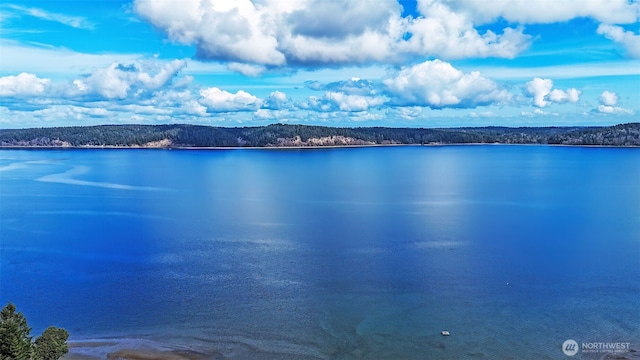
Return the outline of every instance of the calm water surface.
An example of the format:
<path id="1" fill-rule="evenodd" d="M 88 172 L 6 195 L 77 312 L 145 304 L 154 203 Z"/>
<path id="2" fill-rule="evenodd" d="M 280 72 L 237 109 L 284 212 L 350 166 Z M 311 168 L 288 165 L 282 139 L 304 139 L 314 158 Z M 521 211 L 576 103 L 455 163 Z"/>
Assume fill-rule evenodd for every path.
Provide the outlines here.
<path id="1" fill-rule="evenodd" d="M 584 342 L 637 342 L 640 337 L 640 149 L 518 146 L 451 146 L 297 150 L 221 150 L 211 151 L 165 150 L 0 150 L 0 303 L 14 302 L 27 317 L 35 335 L 51 324 L 69 329 L 73 340 L 105 338 L 144 339 L 186 346 L 232 358 L 275 359 L 367 359 L 564 358 L 559 346 L 568 339 Z M 441 330 L 450 330 L 451 337 L 441 337 Z"/>

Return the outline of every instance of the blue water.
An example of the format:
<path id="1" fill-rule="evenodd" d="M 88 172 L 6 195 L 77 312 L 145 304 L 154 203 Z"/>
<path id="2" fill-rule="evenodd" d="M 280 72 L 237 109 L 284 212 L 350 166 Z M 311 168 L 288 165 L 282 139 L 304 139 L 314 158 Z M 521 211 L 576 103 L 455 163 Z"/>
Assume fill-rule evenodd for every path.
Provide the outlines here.
<path id="1" fill-rule="evenodd" d="M 527 146 L 398 147 L 300 150 L 1 150 L 0 160 L 0 303 L 13 302 L 25 314 L 36 335 L 49 325 L 65 327 L 73 340 L 105 338 L 146 339 L 236 358 L 271 359 L 451 359 L 480 358 L 549 359 L 564 358 L 559 346 L 568 339 L 584 342 L 637 342 L 640 337 L 640 149 Z M 451 337 L 441 337 L 441 330 L 451 331 Z"/>

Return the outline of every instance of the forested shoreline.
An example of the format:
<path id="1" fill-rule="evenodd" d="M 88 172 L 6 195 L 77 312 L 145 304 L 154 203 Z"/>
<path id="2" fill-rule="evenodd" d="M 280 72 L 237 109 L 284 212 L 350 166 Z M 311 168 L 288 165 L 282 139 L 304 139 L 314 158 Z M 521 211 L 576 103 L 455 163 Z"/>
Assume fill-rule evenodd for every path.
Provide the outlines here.
<path id="1" fill-rule="evenodd" d="M 306 147 L 401 144 L 464 144 L 477 143 L 585 145 L 598 146 L 640 146 L 640 123 L 628 123 L 606 127 L 517 127 L 416 128 L 361 127 L 354 128 L 277 124 L 255 127 L 219 127 L 181 124 L 165 125 L 112 125 L 42 128 L 16 129 L 0 129 L 0 147 L 139 147 L 160 148 L 193 147 Z"/>

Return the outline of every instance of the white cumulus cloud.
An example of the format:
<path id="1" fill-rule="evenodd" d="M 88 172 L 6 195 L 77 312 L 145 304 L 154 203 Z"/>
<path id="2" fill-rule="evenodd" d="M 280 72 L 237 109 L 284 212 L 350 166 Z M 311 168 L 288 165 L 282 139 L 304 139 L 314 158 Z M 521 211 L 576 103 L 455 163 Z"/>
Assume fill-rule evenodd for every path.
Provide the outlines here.
<path id="1" fill-rule="evenodd" d="M 227 65 L 228 69 L 242 74 L 246 76 L 251 76 L 253 77 L 258 76 L 265 72 L 267 69 L 265 66 L 248 64 L 235 62 L 232 62 Z"/>
<path id="2" fill-rule="evenodd" d="M 597 30 L 598 34 L 604 35 L 607 38 L 623 45 L 626 49 L 629 55 L 634 58 L 640 58 L 640 35 L 636 34 L 631 31 L 626 31 L 620 26 L 601 24 Z"/>
<path id="3" fill-rule="evenodd" d="M 525 84 L 525 93 L 529 96 L 533 98 L 533 104 L 539 108 L 544 107 L 553 103 L 577 103 L 582 92 L 574 88 L 570 88 L 565 91 L 558 89 L 553 89 L 554 84 L 551 79 L 535 78 Z"/>
<path id="4" fill-rule="evenodd" d="M 109 111 L 103 108 L 97 108 L 68 105 L 53 105 L 44 109 L 34 111 L 33 114 L 38 117 L 47 118 L 60 118 L 82 120 L 89 118 L 102 118 L 111 115 Z"/>
<path id="5" fill-rule="evenodd" d="M 445 4 L 455 11 L 466 14 L 479 24 L 489 23 L 501 17 L 510 22 L 516 22 L 525 24 L 561 22 L 581 17 L 588 17 L 601 22 L 616 23 L 620 24 L 636 22 L 640 13 L 640 5 L 637 1 L 621 0 L 492 0 L 488 1 L 470 0 L 417 0 L 421 3 L 434 3 Z"/>
<path id="6" fill-rule="evenodd" d="M 618 93 L 607 91 L 603 91 L 599 98 L 599 103 L 600 103 L 594 111 L 598 113 L 609 114 L 630 115 L 634 114 L 633 110 L 624 108 L 617 106 L 619 99 Z"/>
<path id="7" fill-rule="evenodd" d="M 130 96 L 136 96 L 159 89 L 170 82 L 187 63 L 183 60 L 174 60 L 163 65 L 155 62 L 136 62 L 129 64 L 113 63 L 105 68 L 98 69 L 88 76 L 84 78 L 73 80 L 73 86 L 70 90 L 71 95 L 89 95 L 93 94 L 108 99 L 124 99 Z"/>
<path id="8" fill-rule="evenodd" d="M 269 96 L 266 100 L 264 104 L 265 108 L 269 109 L 276 110 L 282 109 L 289 100 L 287 96 L 284 92 L 279 91 L 275 91 L 271 93 L 270 94 Z"/>
<path id="9" fill-rule="evenodd" d="M 181 89 L 177 90 L 173 89 L 156 91 L 152 96 L 146 99 L 140 99 L 138 104 L 160 109 L 167 109 L 171 111 L 173 115 L 180 115 L 184 114 L 202 116 L 207 116 L 207 108 L 198 102 L 195 94 L 191 90 L 185 89 Z"/>
<path id="10" fill-rule="evenodd" d="M 16 76 L 8 76 L 0 77 L 0 96 L 33 96 L 43 94 L 50 83 L 50 80 L 46 78 L 39 78 L 34 74 L 22 72 Z"/>
<path id="11" fill-rule="evenodd" d="M 485 105 L 506 103 L 511 99 L 511 94 L 493 81 L 484 77 L 478 72 L 465 73 L 455 68 L 449 63 L 438 60 L 426 62 L 402 69 L 395 77 L 384 80 L 384 84 L 387 88 L 388 92 L 394 96 L 394 102 L 399 105 L 416 106 L 426 106 L 436 109 L 449 107 L 470 108 Z"/>
<path id="12" fill-rule="evenodd" d="M 267 7 L 263 5 L 257 6 L 248 0 L 235 0 L 211 2 L 207 1 L 191 0 L 176 1 L 170 0 L 138 0 L 134 5 L 136 12 L 155 26 L 165 31 L 170 39 L 184 43 L 197 44 L 197 57 L 204 58 L 226 60 L 247 63 L 270 65 L 282 65 L 285 61 L 284 55 L 277 49 L 276 28 L 273 24 L 275 20 Z"/>
<path id="13" fill-rule="evenodd" d="M 608 114 L 630 115 L 634 114 L 633 110 L 620 107 L 616 106 L 598 105 L 597 110 L 597 112 Z"/>
<path id="14" fill-rule="evenodd" d="M 453 11 L 446 2 L 430 0 L 418 1 L 418 9 L 422 15 L 416 19 L 407 21 L 407 30 L 413 35 L 406 41 L 399 44 L 401 49 L 409 49 L 412 53 L 439 55 L 446 58 L 486 57 L 497 57 L 512 58 L 529 46 L 531 36 L 523 34 L 522 29 L 505 28 L 501 35 L 489 30 L 482 34 L 477 31 L 472 20 L 466 13 Z"/>
<path id="15" fill-rule="evenodd" d="M 326 113 L 327 112 L 361 112 L 387 103 L 389 99 L 383 96 L 368 96 L 347 94 L 343 92 L 333 91 L 326 91 L 322 97 L 312 96 L 308 97 L 306 100 L 297 103 L 297 107 L 300 109 Z"/>
<path id="16" fill-rule="evenodd" d="M 549 79 L 534 78 L 533 80 L 526 83 L 525 88 L 527 94 L 533 97 L 533 102 L 535 106 L 539 107 L 543 107 L 549 104 L 545 99 L 550 92 L 553 85 L 553 80 Z"/>
<path id="17" fill-rule="evenodd" d="M 329 65 L 360 65 L 374 63 L 402 64 L 408 60 L 430 56 L 446 58 L 485 57 L 490 56 L 512 58 L 528 47 L 531 38 L 519 28 L 505 28 L 501 34 L 488 30 L 481 34 L 475 27 L 471 17 L 452 10 L 447 3 L 439 1 L 420 1 L 419 15 L 402 17 L 402 6 L 396 0 L 363 0 L 359 1 L 315 0 L 282 1 L 276 0 L 232 0 L 217 2 L 194 0 L 175 1 L 135 0 L 134 9 L 141 17 L 163 31 L 171 41 L 196 45 L 196 58 L 229 63 L 229 68 L 244 74 L 255 75 L 274 67 L 299 66 L 311 67 Z"/>
<path id="18" fill-rule="evenodd" d="M 409 5 L 397 0 L 364 0 L 354 1 L 332 0 L 238 0 L 216 1 L 192 0 L 135 0 L 133 7 L 138 15 L 165 33 L 170 40 L 196 46 L 196 59 L 226 63 L 229 69 L 252 77 L 274 68 L 301 66 L 306 67 L 364 65 L 375 63 L 399 65 L 425 58 L 453 59 L 487 57 L 513 58 L 528 48 L 534 37 L 524 33 L 523 25 L 560 22 L 581 18 L 589 18 L 601 23 L 597 32 L 625 46 L 632 57 L 640 57 L 639 36 L 632 31 L 626 31 L 618 24 L 634 24 L 640 20 L 640 1 L 628 0 L 418 0 L 415 14 L 403 16 L 402 7 Z M 480 30 L 479 26 L 492 23 L 498 20 L 520 25 L 499 30 Z"/>
<path id="19" fill-rule="evenodd" d="M 617 93 L 608 91 L 605 91 L 600 95 L 599 100 L 601 105 L 609 106 L 613 106 L 616 105 L 619 99 Z"/>
<path id="20" fill-rule="evenodd" d="M 388 100 L 383 97 L 375 97 L 356 95 L 350 95 L 339 92 L 325 92 L 324 98 L 329 102 L 333 104 L 341 111 L 345 111 L 349 112 L 356 111 L 363 111 L 367 110 L 371 107 L 375 107 L 384 103 Z"/>
<path id="21" fill-rule="evenodd" d="M 257 110 L 262 104 L 261 100 L 247 92 L 240 90 L 235 93 L 228 92 L 215 87 L 200 89 L 200 103 L 208 108 L 209 111 L 214 112 L 248 111 Z"/>
<path id="22" fill-rule="evenodd" d="M 564 103 L 568 102 L 571 103 L 575 103 L 579 101 L 579 97 L 582 92 L 574 88 L 571 88 L 565 91 L 558 89 L 552 89 L 548 96 L 550 101 L 556 103 Z"/>

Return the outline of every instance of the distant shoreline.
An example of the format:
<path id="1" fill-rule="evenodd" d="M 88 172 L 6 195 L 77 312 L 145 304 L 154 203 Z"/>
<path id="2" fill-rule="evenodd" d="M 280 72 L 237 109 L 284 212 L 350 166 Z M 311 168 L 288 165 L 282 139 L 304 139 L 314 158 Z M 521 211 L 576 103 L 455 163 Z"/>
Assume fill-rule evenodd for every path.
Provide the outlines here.
<path id="1" fill-rule="evenodd" d="M 435 146 L 458 145 L 487 145 L 489 144 L 477 144 L 378 144 L 356 145 L 337 145 L 315 146 L 169 146 L 165 147 L 149 146 L 117 146 L 113 145 L 97 146 L 0 146 L 0 150 L 5 149 L 54 149 L 65 150 L 94 149 L 98 150 L 102 149 L 135 150 L 186 150 L 257 150 L 265 149 L 267 150 L 290 149 L 324 149 L 347 148 L 385 147 L 414 146 Z"/>
<path id="2" fill-rule="evenodd" d="M 115 148 L 210 149 L 263 149 L 267 148 L 290 149 L 359 147 L 408 145 L 421 146 L 496 144 L 512 144 L 634 147 L 640 146 L 640 123 L 628 123 L 605 127 L 518 127 L 418 128 L 397 128 L 375 127 L 343 128 L 320 126 L 275 124 L 255 127 L 220 127 L 182 124 L 164 125 L 112 125 L 17 129 L 0 129 L 0 148 Z"/>
<path id="3" fill-rule="evenodd" d="M 103 339 L 83 340 L 68 341 L 69 351 L 66 355 L 62 357 L 62 360 L 99 360 L 106 359 L 139 360 L 153 359 L 162 360 L 198 360 L 222 358 L 222 354 L 216 351 L 211 350 L 206 353 L 186 347 L 157 342 L 145 339 L 123 338 L 107 338 Z"/>
<path id="4" fill-rule="evenodd" d="M 0 150 L 313 150 L 330 149 L 353 148 L 392 147 L 434 147 L 457 146 L 537 146 L 560 147 L 608 148 L 640 148 L 640 145 L 600 145 L 578 144 L 539 144 L 517 143 L 435 143 L 433 144 L 378 144 L 356 145 L 337 145 L 315 146 L 213 146 L 173 146 L 165 147 L 143 146 L 115 146 L 111 145 L 101 146 L 0 146 Z"/>

